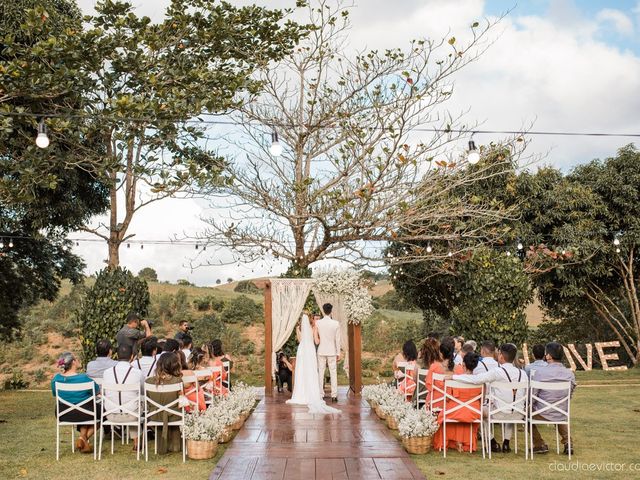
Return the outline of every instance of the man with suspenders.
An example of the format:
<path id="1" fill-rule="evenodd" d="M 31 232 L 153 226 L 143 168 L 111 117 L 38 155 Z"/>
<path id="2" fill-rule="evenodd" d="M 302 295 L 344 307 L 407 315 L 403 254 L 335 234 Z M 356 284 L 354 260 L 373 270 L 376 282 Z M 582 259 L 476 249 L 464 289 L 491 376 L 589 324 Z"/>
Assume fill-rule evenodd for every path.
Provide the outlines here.
<path id="1" fill-rule="evenodd" d="M 495 359 L 495 351 L 496 349 L 494 341 L 486 340 L 481 343 L 481 347 L 480 352 L 481 357 L 479 361 L 478 366 L 474 369 L 473 374 L 476 375 L 482 373 L 488 372 L 488 371 L 499 367 L 498 363 Z"/>
<path id="2" fill-rule="evenodd" d="M 118 363 L 113 367 L 104 372 L 103 381 L 103 385 L 116 384 L 135 384 L 139 386 L 144 381 L 141 371 L 130 363 L 133 359 L 133 349 L 130 345 L 124 344 L 119 346 L 117 351 L 118 359 Z M 120 405 L 125 405 L 128 410 L 136 411 L 132 406 L 134 404 L 126 405 L 137 397 L 140 393 L 130 392 L 113 392 L 106 389 L 106 394 L 103 400 L 106 402 L 105 409 L 110 410 Z M 108 416 L 108 419 L 112 421 L 128 421 L 132 419 L 131 415 L 127 413 L 115 413 Z M 131 427 L 130 434 L 134 441 L 134 449 L 136 448 L 138 439 L 138 428 Z"/>
<path id="3" fill-rule="evenodd" d="M 470 375 L 453 375 L 451 378 L 456 381 L 474 384 L 489 384 L 496 381 L 503 382 L 519 382 L 528 377 L 524 372 L 513 365 L 515 359 L 517 354 L 517 348 L 513 343 L 502 344 L 499 350 L 498 361 L 498 368 L 490 369 L 482 373 Z M 502 404 L 510 404 L 517 400 L 519 408 L 523 406 L 526 399 L 526 389 L 521 388 L 519 389 L 496 389 L 497 402 L 505 402 Z M 492 452 L 500 452 L 509 453 L 511 450 L 509 445 L 513 432 L 513 425 L 505 424 L 505 436 L 502 447 L 497 442 L 493 437 L 491 443 Z M 504 413 L 495 416 L 503 420 L 510 419 L 521 419 L 522 415 L 515 413 L 508 414 Z M 487 407 L 483 407 L 485 410 L 485 428 L 488 432 Z"/>
<path id="4" fill-rule="evenodd" d="M 141 371 L 141 385 L 149 377 L 154 376 L 157 363 L 157 338 L 153 336 L 144 339 L 140 345 L 141 357 L 132 361 L 131 365 L 135 367 Z"/>

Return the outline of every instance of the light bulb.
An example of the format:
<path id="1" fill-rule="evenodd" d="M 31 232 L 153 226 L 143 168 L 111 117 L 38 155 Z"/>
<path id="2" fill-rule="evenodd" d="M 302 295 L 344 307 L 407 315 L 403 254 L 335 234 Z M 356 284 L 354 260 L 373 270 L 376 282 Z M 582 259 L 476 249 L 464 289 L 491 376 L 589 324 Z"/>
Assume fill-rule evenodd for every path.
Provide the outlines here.
<path id="1" fill-rule="evenodd" d="M 453 255 L 453 254 L 450 250 L 448 253 L 448 257 L 452 257 Z"/>
<path id="2" fill-rule="evenodd" d="M 616 237 L 613 242 L 613 243 L 615 246 L 619 246 L 620 245 L 620 241 L 619 238 Z"/>
<path id="3" fill-rule="evenodd" d="M 474 140 L 470 140 L 469 143 L 469 151 L 467 157 L 468 162 L 473 165 L 477 164 L 480 160 L 480 155 L 477 150 L 476 147 Z"/>
<path id="4" fill-rule="evenodd" d="M 272 135 L 272 142 L 269 150 L 272 155 L 276 157 L 280 156 L 283 152 L 283 148 L 279 141 L 277 132 L 273 131 L 271 137 Z"/>
<path id="5" fill-rule="evenodd" d="M 506 254 L 509 258 L 511 256 L 511 252 L 507 251 Z"/>
<path id="6" fill-rule="evenodd" d="M 563 254 L 561 255 L 565 255 L 566 254 L 566 250 L 563 249 L 561 253 Z"/>
<path id="7" fill-rule="evenodd" d="M 621 252 L 620 248 L 616 248 L 616 253 L 620 253 Z"/>
<path id="8" fill-rule="evenodd" d="M 522 250 L 523 249 L 523 245 L 522 243 L 518 243 L 517 248 L 518 250 Z"/>
<path id="9" fill-rule="evenodd" d="M 38 147 L 43 149 L 48 147 L 50 143 L 47 133 L 47 128 L 43 120 L 40 120 L 38 127 L 38 133 L 35 142 Z"/>
<path id="10" fill-rule="evenodd" d="M 8 246 L 9 248 L 13 248 L 14 244 L 13 244 L 12 240 L 10 240 Z"/>
<path id="11" fill-rule="evenodd" d="M 4 243 L 1 239 L 0 242 L 0 249 L 4 248 Z"/>
<path id="12" fill-rule="evenodd" d="M 428 245 L 426 249 L 427 253 L 431 253 L 432 252 L 432 248 L 431 245 Z"/>

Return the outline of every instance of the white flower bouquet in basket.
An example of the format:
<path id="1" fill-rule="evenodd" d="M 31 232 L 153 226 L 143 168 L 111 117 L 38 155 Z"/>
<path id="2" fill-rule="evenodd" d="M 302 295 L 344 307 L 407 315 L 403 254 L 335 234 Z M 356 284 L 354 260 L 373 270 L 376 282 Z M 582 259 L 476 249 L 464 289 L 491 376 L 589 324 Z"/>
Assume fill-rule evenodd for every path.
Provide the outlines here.
<path id="1" fill-rule="evenodd" d="M 192 414 L 186 414 L 184 418 L 183 434 L 187 441 L 187 455 L 192 459 L 206 459 L 213 458 L 216 453 L 218 440 L 224 431 L 225 426 L 218 416 L 210 408 L 204 412 L 196 412 Z"/>
<path id="2" fill-rule="evenodd" d="M 402 438 L 403 445 L 408 452 L 414 454 L 423 454 L 428 452 L 431 448 L 433 435 L 438 431 L 439 425 L 435 416 L 423 409 L 409 411 L 405 413 L 404 418 L 398 422 L 398 427 L 399 433 Z"/>

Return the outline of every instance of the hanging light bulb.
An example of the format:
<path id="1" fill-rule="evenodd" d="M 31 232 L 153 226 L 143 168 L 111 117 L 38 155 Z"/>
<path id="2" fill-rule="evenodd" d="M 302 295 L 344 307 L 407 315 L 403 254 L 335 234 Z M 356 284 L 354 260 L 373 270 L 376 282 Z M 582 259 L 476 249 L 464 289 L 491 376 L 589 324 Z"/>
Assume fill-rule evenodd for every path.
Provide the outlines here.
<path id="1" fill-rule="evenodd" d="M 426 249 L 427 253 L 431 253 L 432 252 L 432 248 L 431 245 L 428 245 Z"/>
<path id="2" fill-rule="evenodd" d="M 62 248 L 63 251 L 67 251 L 67 248 L 69 248 L 65 245 L 63 245 Z M 11 248 L 11 243 L 10 246 Z"/>
<path id="3" fill-rule="evenodd" d="M 43 149 L 48 147 L 50 143 L 47 133 L 47 128 L 44 122 L 44 120 L 40 120 L 38 126 L 38 130 L 37 136 L 35 142 L 38 147 Z"/>
<path id="4" fill-rule="evenodd" d="M 506 254 L 509 258 L 511 256 L 511 252 L 509 251 L 507 251 Z"/>
<path id="5" fill-rule="evenodd" d="M 141 250 L 145 249 L 144 248 L 144 246 L 142 243 L 141 245 Z"/>
<path id="6" fill-rule="evenodd" d="M 195 244 L 195 250 L 198 250 L 199 249 L 199 245 L 197 244 Z"/>
<path id="7" fill-rule="evenodd" d="M 473 140 L 469 140 L 469 150 L 467 155 L 467 159 L 469 163 L 473 165 L 477 164 L 480 160 L 480 155 Z"/>
<path id="8" fill-rule="evenodd" d="M 517 245 L 517 249 L 520 250 L 522 250 L 523 249 L 523 245 L 520 241 Z"/>
<path id="9" fill-rule="evenodd" d="M 14 245 L 11 238 L 9 241 L 8 247 L 11 248 L 13 248 Z"/>
<path id="10" fill-rule="evenodd" d="M 449 256 L 447 257 L 452 257 L 453 255 L 453 254 L 450 250 L 447 255 Z"/>
<path id="11" fill-rule="evenodd" d="M 566 254 L 566 250 L 564 248 L 561 253 L 563 254 L 561 255 L 565 255 Z"/>
<path id="12" fill-rule="evenodd" d="M 616 253 L 620 253 L 621 252 L 620 248 L 616 248 Z"/>
<path id="13" fill-rule="evenodd" d="M 79 243 L 80 242 L 76 241 L 76 247 L 79 247 Z"/>
<path id="14" fill-rule="evenodd" d="M 130 243 L 127 243 L 127 248 L 130 248 L 131 247 Z"/>
<path id="15" fill-rule="evenodd" d="M 620 245 L 620 241 L 618 237 L 616 237 L 613 242 L 613 243 L 615 246 L 619 246 Z"/>
<path id="16" fill-rule="evenodd" d="M 4 248 L 4 241 L 2 240 L 0 240 L 0 249 Z"/>
<path id="17" fill-rule="evenodd" d="M 274 130 L 271 135 L 272 142 L 269 150 L 271 154 L 275 157 L 276 157 L 280 156 L 283 152 L 283 148 L 279 141 L 278 135 L 276 131 Z"/>

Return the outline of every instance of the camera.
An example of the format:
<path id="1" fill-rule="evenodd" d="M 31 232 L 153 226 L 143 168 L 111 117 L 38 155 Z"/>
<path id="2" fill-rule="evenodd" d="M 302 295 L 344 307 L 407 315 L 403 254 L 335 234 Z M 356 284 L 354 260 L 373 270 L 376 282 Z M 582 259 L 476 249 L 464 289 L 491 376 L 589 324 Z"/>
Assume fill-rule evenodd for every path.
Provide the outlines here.
<path id="1" fill-rule="evenodd" d="M 186 330 L 188 332 L 194 329 L 194 327 L 190 325 L 187 325 Z"/>
<path id="2" fill-rule="evenodd" d="M 151 328 L 152 328 L 154 324 L 152 320 L 148 320 L 148 318 L 146 321 L 150 329 Z"/>

